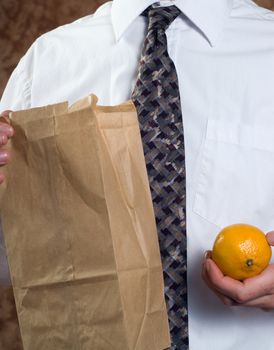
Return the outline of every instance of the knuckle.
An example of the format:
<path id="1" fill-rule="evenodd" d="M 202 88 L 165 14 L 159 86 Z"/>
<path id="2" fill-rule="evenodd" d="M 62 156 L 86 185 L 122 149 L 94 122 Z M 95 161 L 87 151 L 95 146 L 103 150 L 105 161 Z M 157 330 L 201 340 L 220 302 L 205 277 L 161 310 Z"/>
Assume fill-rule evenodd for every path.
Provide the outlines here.
<path id="1" fill-rule="evenodd" d="M 6 150 L 4 151 L 0 151 L 0 164 L 3 165 L 8 163 L 11 157 L 10 152 Z"/>
<path id="2" fill-rule="evenodd" d="M 10 155 L 10 151 L 6 149 L 2 149 L 1 151 L 0 149 L 0 155 L 5 158 L 9 156 Z"/>
<path id="3" fill-rule="evenodd" d="M 237 292 L 235 296 L 235 298 L 234 298 L 237 303 L 241 304 L 245 303 L 248 299 L 246 295 L 241 292 Z"/>
<path id="4" fill-rule="evenodd" d="M 14 132 L 14 130 L 11 125 L 7 122 L 2 122 L 1 120 L 1 116 L 0 118 L 0 130 L 1 134 L 7 136 L 5 137 L 9 137 L 13 136 Z"/>

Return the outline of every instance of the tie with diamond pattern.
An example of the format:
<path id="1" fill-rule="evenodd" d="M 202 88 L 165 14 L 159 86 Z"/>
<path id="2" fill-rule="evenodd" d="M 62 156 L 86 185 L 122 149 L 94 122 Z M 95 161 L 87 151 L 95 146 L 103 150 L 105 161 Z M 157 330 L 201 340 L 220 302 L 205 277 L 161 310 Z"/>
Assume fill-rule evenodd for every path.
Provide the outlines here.
<path id="1" fill-rule="evenodd" d="M 132 99 L 136 107 L 138 116 L 154 209 L 160 246 L 164 274 L 165 292 L 172 343 L 171 350 L 188 350 L 188 326 L 186 270 L 186 213 L 184 141 L 181 108 L 177 76 L 174 64 L 168 54 L 166 36 L 165 31 L 176 17 L 180 15 L 180 11 L 176 6 L 160 7 L 155 8 L 151 6 L 142 14 L 148 17 L 148 32 L 146 36 L 139 66 L 139 71 L 135 88 L 132 95 Z"/>

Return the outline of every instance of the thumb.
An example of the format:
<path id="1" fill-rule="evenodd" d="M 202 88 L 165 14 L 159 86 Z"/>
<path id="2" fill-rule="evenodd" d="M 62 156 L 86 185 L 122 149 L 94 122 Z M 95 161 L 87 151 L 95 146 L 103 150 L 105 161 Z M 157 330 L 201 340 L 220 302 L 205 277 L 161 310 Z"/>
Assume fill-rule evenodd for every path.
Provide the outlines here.
<path id="1" fill-rule="evenodd" d="M 267 233 L 266 236 L 267 239 L 269 244 L 272 246 L 274 246 L 274 231 L 271 231 Z"/>
<path id="2" fill-rule="evenodd" d="M 12 111 L 10 110 L 6 110 L 0 113 L 0 121 L 6 123 L 10 124 L 10 121 L 9 116 Z"/>

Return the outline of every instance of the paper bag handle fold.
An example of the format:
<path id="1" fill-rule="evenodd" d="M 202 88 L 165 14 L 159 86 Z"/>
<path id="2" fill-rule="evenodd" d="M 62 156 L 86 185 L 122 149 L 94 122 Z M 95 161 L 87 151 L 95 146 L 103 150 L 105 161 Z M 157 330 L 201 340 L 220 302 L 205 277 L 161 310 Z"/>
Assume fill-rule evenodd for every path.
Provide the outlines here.
<path id="1" fill-rule="evenodd" d="M 71 105 L 68 109 L 69 114 L 70 113 L 84 109 L 90 107 L 95 110 L 98 100 L 97 96 L 93 94 L 90 94 L 90 95 L 82 99 L 77 101 Z"/>

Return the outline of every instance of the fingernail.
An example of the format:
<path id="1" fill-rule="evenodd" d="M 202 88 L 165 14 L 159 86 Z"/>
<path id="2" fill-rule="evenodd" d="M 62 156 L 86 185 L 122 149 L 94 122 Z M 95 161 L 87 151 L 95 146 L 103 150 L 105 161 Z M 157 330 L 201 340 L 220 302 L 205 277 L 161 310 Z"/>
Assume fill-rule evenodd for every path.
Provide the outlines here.
<path id="1" fill-rule="evenodd" d="M 0 153 L 0 162 L 6 162 L 8 159 L 8 155 L 5 151 L 5 153 Z"/>
<path id="2" fill-rule="evenodd" d="M 3 145 L 7 143 L 8 137 L 5 135 L 1 135 L 1 141 L 0 141 L 2 145 Z"/>
<path id="3" fill-rule="evenodd" d="M 208 250 L 206 252 L 205 250 L 204 256 L 204 260 L 211 258 L 211 252 L 212 251 Z"/>

